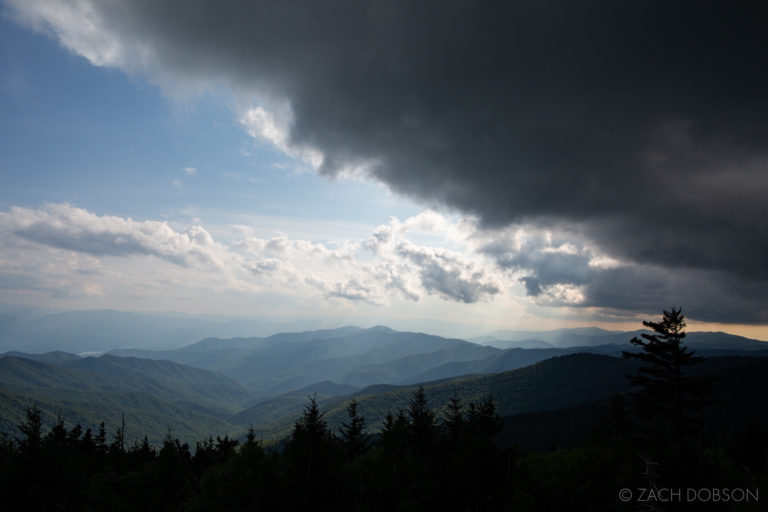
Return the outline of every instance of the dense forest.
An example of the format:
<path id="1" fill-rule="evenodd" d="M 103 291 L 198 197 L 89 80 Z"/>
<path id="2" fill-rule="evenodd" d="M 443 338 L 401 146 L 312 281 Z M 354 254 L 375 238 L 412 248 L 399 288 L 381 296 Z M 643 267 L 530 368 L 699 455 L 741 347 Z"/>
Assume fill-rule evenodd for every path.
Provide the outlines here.
<path id="1" fill-rule="evenodd" d="M 0 447 L 0 506 L 3 510 L 126 511 L 367 510 L 635 510 L 644 505 L 659 506 L 650 510 L 760 510 L 759 495 L 767 486 L 765 429 L 754 425 L 727 445 L 703 437 L 693 428 L 684 439 L 666 438 L 662 427 L 636 423 L 624 395 L 616 395 L 608 419 L 586 443 L 567 449 L 532 451 L 495 442 L 502 425 L 492 400 L 463 404 L 456 398 L 440 416 L 430 409 L 423 389 L 413 394 L 408 408 L 389 415 L 381 432 L 368 436 L 364 419 L 357 414 L 356 402 L 349 403 L 348 418 L 336 432 L 330 431 L 314 398 L 310 398 L 290 437 L 283 444 L 265 447 L 252 433 L 242 442 L 225 437 L 200 441 L 193 448 L 169 435 L 158 449 L 145 441 L 126 447 L 123 426 L 109 437 L 103 428 L 96 433 L 76 427 L 67 430 L 62 422 L 43 434 L 38 410 L 31 409 L 17 439 L 4 438 Z M 671 501 L 661 494 L 642 497 L 651 490 L 682 490 L 681 499 Z M 728 500 L 713 501 L 709 489 L 730 492 Z M 625 488 L 634 492 L 634 500 L 625 503 L 619 493 Z M 685 501 L 688 488 L 698 492 L 693 501 Z"/>

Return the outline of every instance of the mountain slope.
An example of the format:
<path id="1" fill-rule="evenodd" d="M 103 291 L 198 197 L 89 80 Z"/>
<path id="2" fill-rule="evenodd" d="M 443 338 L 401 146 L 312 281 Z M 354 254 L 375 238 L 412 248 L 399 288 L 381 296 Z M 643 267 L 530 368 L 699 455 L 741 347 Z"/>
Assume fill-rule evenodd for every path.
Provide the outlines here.
<path id="1" fill-rule="evenodd" d="M 181 365 L 170 361 L 157 361 L 106 355 L 95 358 L 84 358 L 66 363 L 67 368 L 105 375 L 110 379 L 115 381 L 113 385 L 135 390 L 151 392 L 165 399 L 214 414 L 218 416 L 224 416 L 240 408 L 242 404 L 251 399 L 251 394 L 243 387 L 227 377 L 208 370 Z"/>
<path id="2" fill-rule="evenodd" d="M 626 390 L 628 385 L 625 375 L 634 371 L 637 366 L 635 362 L 602 355 L 586 354 L 575 354 L 549 359 L 525 368 L 497 374 L 454 378 L 423 385 L 433 409 L 442 410 L 453 396 L 460 398 L 464 403 L 481 400 L 490 395 L 497 403 L 499 414 L 508 415 L 527 412 L 557 409 L 608 397 L 617 392 Z M 356 394 L 360 412 L 371 427 L 378 428 L 388 411 L 396 412 L 399 408 L 407 408 L 416 386 L 403 386 L 383 393 L 365 394 L 366 389 Z M 270 415 L 269 424 L 257 429 L 264 437 L 285 435 L 301 411 L 301 407 L 295 406 L 292 414 L 279 421 Z M 348 399 L 341 398 L 320 403 L 330 425 L 336 426 L 346 418 L 344 409 Z M 266 416 L 263 410 L 249 409 L 230 419 L 242 425 L 253 424 L 258 427 Z"/>
<path id="3" fill-rule="evenodd" d="M 24 417 L 26 407 L 38 406 L 52 422 L 59 414 L 70 424 L 80 423 L 93 429 L 100 421 L 115 422 L 124 414 L 137 429 L 144 429 L 150 437 L 161 440 L 169 428 L 191 438 L 203 435 L 235 432 L 239 429 L 223 419 L 242 409 L 251 396 L 243 387 L 225 377 L 206 370 L 187 367 L 166 361 L 151 361 L 110 356 L 104 356 L 97 358 L 76 358 L 63 365 L 47 364 L 20 357 L 0 357 L 0 410 L 2 414 L 2 431 L 11 432 Z"/>
<path id="4" fill-rule="evenodd" d="M 550 358 L 571 354 L 580 353 L 602 354 L 620 357 L 623 350 L 632 350 L 633 346 L 602 345 L 596 346 L 561 348 L 513 348 L 494 353 L 485 359 L 469 361 L 452 361 L 433 368 L 423 373 L 411 377 L 406 381 L 401 381 L 400 384 L 410 384 L 448 378 L 461 375 L 498 373 L 525 367 Z"/>
<path id="5" fill-rule="evenodd" d="M 206 370 L 182 366 L 168 361 L 154 361 L 108 356 L 70 359 L 61 364 L 48 364 L 24 357 L 0 357 L 0 432 L 14 433 L 17 424 L 24 421 L 26 408 L 35 406 L 40 408 L 48 426 L 52 425 L 59 416 L 69 425 L 79 423 L 85 428 L 95 429 L 101 421 L 106 422 L 109 432 L 114 432 L 124 414 L 129 435 L 146 436 L 159 443 L 170 429 L 181 438 L 195 440 L 210 435 L 238 434 L 242 429 L 223 419 L 240 410 L 250 396 L 244 388 L 228 378 Z"/>
<path id="6" fill-rule="evenodd" d="M 701 412 L 703 434 L 710 438 L 717 438 L 719 443 L 739 438 L 755 426 L 768 424 L 768 407 L 762 406 L 764 402 L 764 390 L 768 388 L 768 357 L 732 357 L 712 358 L 695 367 L 694 374 L 707 377 L 713 387 L 710 403 Z M 608 398 L 556 410 L 524 413 L 505 417 L 503 430 L 497 440 L 503 444 L 517 444 L 529 449 L 546 450 L 576 446 L 590 439 L 598 430 L 605 427 L 609 417 L 612 400 Z M 625 413 L 629 419 L 633 419 L 631 400 L 625 401 Z"/>
<path id="7" fill-rule="evenodd" d="M 215 417 L 195 411 L 161 399 L 149 393 L 135 392 L 96 392 L 68 390 L 53 394 L 34 390 L 23 393 L 11 392 L 0 388 L 0 433 L 17 435 L 16 426 L 25 421 L 27 408 L 38 407 L 41 411 L 45 429 L 50 428 L 61 418 L 70 427 L 77 423 L 96 432 L 100 423 L 104 422 L 108 433 L 113 434 L 120 425 L 124 416 L 126 424 L 126 440 L 130 443 L 141 440 L 145 434 L 151 443 L 159 445 L 170 430 L 178 438 L 192 442 L 211 436 L 222 435 L 236 435 L 242 432 L 242 428 Z"/>

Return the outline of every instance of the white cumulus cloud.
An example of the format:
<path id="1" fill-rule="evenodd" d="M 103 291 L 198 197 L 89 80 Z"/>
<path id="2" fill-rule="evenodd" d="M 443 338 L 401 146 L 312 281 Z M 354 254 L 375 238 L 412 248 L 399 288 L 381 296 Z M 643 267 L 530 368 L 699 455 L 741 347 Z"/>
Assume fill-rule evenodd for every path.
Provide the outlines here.
<path id="1" fill-rule="evenodd" d="M 93 214 L 84 209 L 65 204 L 50 204 L 38 210 L 16 207 L 12 207 L 9 213 L 0 213 L 0 221 L 4 228 L 23 239 L 56 248 L 98 256 L 116 256 L 151 255 L 182 266 L 199 265 L 222 268 L 228 258 L 228 253 L 222 245 L 214 241 L 210 234 L 201 226 L 191 226 L 183 232 L 174 231 L 166 222 L 152 221 L 135 221 L 129 218 Z"/>

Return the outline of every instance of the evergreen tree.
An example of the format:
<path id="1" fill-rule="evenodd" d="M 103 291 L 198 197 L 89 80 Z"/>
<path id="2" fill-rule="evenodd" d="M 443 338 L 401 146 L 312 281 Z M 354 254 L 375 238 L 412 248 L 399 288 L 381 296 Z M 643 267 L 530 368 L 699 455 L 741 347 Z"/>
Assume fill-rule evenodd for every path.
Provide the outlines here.
<path id="1" fill-rule="evenodd" d="M 498 416 L 496 404 L 490 395 L 478 402 L 470 402 L 466 420 L 476 439 L 488 444 L 492 443 L 492 439 L 503 429 L 503 420 Z"/>
<path id="2" fill-rule="evenodd" d="M 114 435 L 114 440 L 110 447 L 110 451 L 116 454 L 121 454 L 125 452 L 125 417 L 123 413 L 121 421 L 121 425 L 116 431 Z"/>
<path id="3" fill-rule="evenodd" d="M 294 459 L 302 469 L 301 471 L 306 479 L 310 480 L 316 475 L 318 470 L 317 466 L 323 457 L 330 451 L 329 447 L 334 443 L 334 437 L 323 418 L 324 414 L 320 412 L 316 396 L 311 396 L 302 416 L 295 424 L 289 441 L 286 447 L 286 453 Z"/>
<path id="4" fill-rule="evenodd" d="M 427 398 L 423 386 L 419 386 L 409 401 L 409 407 L 407 411 L 409 423 L 408 427 L 410 438 L 411 446 L 418 451 L 429 452 L 433 447 L 437 432 L 437 425 L 435 413 L 429 408 Z"/>
<path id="5" fill-rule="evenodd" d="M 185 443 L 181 443 L 179 439 L 173 437 L 170 428 L 158 453 L 156 472 L 154 476 L 157 493 L 158 504 L 166 510 L 172 510 L 185 494 L 190 492 L 194 482 L 192 475 L 192 457 L 189 445 Z"/>
<path id="6" fill-rule="evenodd" d="M 459 398 L 453 395 L 449 400 L 446 413 L 442 421 L 441 426 L 451 441 L 451 442 L 456 443 L 460 442 L 465 426 L 464 415 L 462 411 L 463 407 Z"/>
<path id="7" fill-rule="evenodd" d="M 348 418 L 348 422 L 342 422 L 339 429 L 341 440 L 346 452 L 349 457 L 354 457 L 364 452 L 368 446 L 368 437 L 365 433 L 365 422 L 364 418 L 358 415 L 358 402 L 353 398 L 347 406 L 346 410 Z"/>
<path id="8" fill-rule="evenodd" d="M 631 394 L 642 416 L 656 423 L 656 435 L 663 434 L 679 437 L 684 434 L 687 424 L 687 411 L 699 408 L 703 382 L 687 375 L 686 370 L 690 366 L 700 362 L 702 358 L 694 355 L 684 344 L 686 322 L 680 308 L 673 308 L 669 311 L 663 311 L 663 316 L 660 322 L 643 321 L 643 325 L 653 330 L 653 334 L 642 333 L 640 339 L 636 337 L 631 340 L 632 344 L 640 348 L 640 352 L 623 352 L 624 358 L 641 360 L 644 364 L 639 370 L 638 374 L 629 377 L 631 385 L 639 389 Z M 667 430 L 659 433 L 659 427 Z"/>
<path id="9" fill-rule="evenodd" d="M 663 311 L 662 319 L 657 322 L 644 321 L 643 325 L 651 329 L 653 334 L 643 333 L 641 339 L 633 338 L 630 343 L 640 348 L 640 352 L 623 352 L 624 358 L 640 360 L 643 364 L 637 374 L 629 377 L 631 385 L 637 389 L 629 395 L 634 399 L 640 432 L 635 442 L 647 460 L 657 464 L 666 486 L 695 485 L 703 470 L 703 428 L 702 413 L 709 389 L 706 381 L 692 377 L 689 373 L 690 367 L 700 362 L 702 358 L 694 355 L 684 344 L 686 322 L 680 308 L 673 308 L 669 311 Z"/>
<path id="10" fill-rule="evenodd" d="M 83 429 L 81 425 L 77 423 L 70 431 L 68 435 L 68 440 L 72 443 L 77 443 L 83 435 Z"/>
<path id="11" fill-rule="evenodd" d="M 156 451 L 149 443 L 148 438 L 145 434 L 141 443 L 136 442 L 131 450 L 131 454 L 134 460 L 140 463 L 146 463 L 152 461 L 156 456 Z"/>
<path id="12" fill-rule="evenodd" d="M 94 439 L 95 444 L 97 448 L 100 452 L 105 452 L 107 448 L 106 441 L 107 438 L 106 433 L 106 429 L 104 421 L 100 422 L 98 431 Z"/>
<path id="13" fill-rule="evenodd" d="M 221 460 L 224 461 L 234 456 L 236 452 L 236 448 L 239 443 L 236 439 L 229 439 L 229 435 L 225 435 L 224 439 L 217 435 L 216 451 Z"/>
<path id="14" fill-rule="evenodd" d="M 23 452 L 30 452 L 35 453 L 40 449 L 42 438 L 42 422 L 40 409 L 36 407 L 26 409 L 27 422 L 17 425 L 19 431 L 23 434 L 22 438 L 18 440 L 19 445 Z"/>
<path id="15" fill-rule="evenodd" d="M 339 463 L 338 445 L 337 440 L 323 418 L 324 414 L 320 412 L 316 396 L 310 396 L 301 418 L 297 420 L 284 452 L 286 456 L 292 487 L 301 490 L 294 495 L 297 508 L 306 510 L 311 500 L 321 500 L 324 505 L 329 506 L 332 501 L 337 498 Z"/>

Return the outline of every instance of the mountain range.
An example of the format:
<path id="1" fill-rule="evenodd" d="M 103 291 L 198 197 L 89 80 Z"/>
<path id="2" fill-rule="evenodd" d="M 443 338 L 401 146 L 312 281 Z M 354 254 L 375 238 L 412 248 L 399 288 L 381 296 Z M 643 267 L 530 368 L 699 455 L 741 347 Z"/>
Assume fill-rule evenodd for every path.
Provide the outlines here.
<path id="1" fill-rule="evenodd" d="M 242 435 L 250 426 L 265 439 L 278 439 L 287 434 L 311 395 L 316 396 L 330 424 L 337 425 L 344 417 L 346 404 L 354 397 L 372 429 L 378 428 L 387 412 L 406 407 L 415 387 L 423 384 L 435 408 L 442 409 L 452 396 L 467 402 L 493 396 L 502 415 L 540 414 L 602 402 L 627 389 L 626 375 L 634 371 L 633 362 L 620 358 L 622 350 L 634 349 L 627 342 L 640 332 L 621 333 L 590 329 L 566 330 L 543 332 L 499 332 L 472 342 L 412 332 L 399 332 L 380 325 L 367 329 L 351 326 L 333 329 L 281 333 L 263 337 L 209 338 L 175 349 L 157 350 L 117 348 L 96 358 L 58 351 L 39 354 L 15 351 L 0 354 L 0 432 L 13 433 L 29 407 L 40 407 L 47 424 L 61 419 L 95 429 L 102 420 L 112 432 L 125 417 L 129 433 L 147 435 L 156 443 L 171 430 L 179 438 L 198 439 L 212 435 Z M 731 357 L 711 357 L 720 370 L 768 356 L 767 343 L 722 333 L 688 333 L 688 345 L 702 355 Z M 709 361 L 706 371 L 714 371 Z"/>
<path id="2" fill-rule="evenodd" d="M 536 333 L 542 340 L 550 340 L 548 348 L 520 348 L 519 344 L 532 346 L 536 340 L 525 338 L 534 334 L 524 331 L 506 333 L 511 339 L 495 341 L 495 346 L 479 344 L 458 339 L 450 339 L 421 333 L 401 332 L 382 326 L 365 329 L 349 326 L 337 329 L 277 334 L 261 338 L 205 339 L 197 343 L 174 350 L 158 351 L 134 349 L 120 349 L 112 351 L 113 355 L 169 360 L 222 373 L 244 385 L 259 397 L 268 397 L 294 390 L 322 381 L 327 381 L 361 388 L 377 384 L 405 385 L 469 374 L 495 373 L 523 367 L 552 357 L 583 352 L 620 356 L 622 352 L 636 350 L 628 341 L 646 331 L 616 333 L 594 328 L 574 330 L 573 338 L 569 338 L 567 329 Z M 768 354 L 768 343 L 723 333 L 692 332 L 686 339 L 688 346 L 704 355 L 719 355 L 741 353 Z"/>

